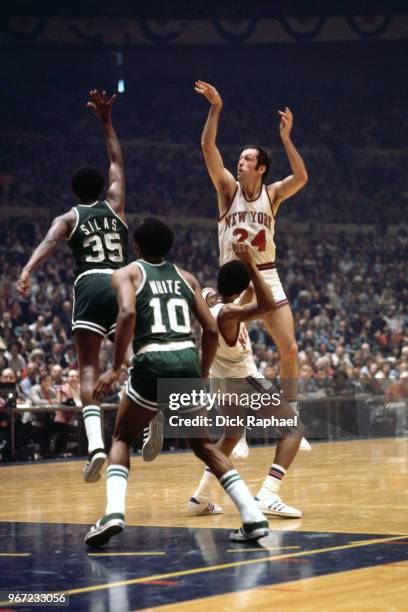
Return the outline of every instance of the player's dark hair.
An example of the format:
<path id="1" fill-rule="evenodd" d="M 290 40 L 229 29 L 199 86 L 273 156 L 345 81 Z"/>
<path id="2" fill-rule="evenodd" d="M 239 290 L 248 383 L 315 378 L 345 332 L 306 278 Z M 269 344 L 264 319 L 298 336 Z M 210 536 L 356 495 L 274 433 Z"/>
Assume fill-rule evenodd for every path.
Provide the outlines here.
<path id="1" fill-rule="evenodd" d="M 265 167 L 265 171 L 262 176 L 262 182 L 265 182 L 268 173 L 271 165 L 271 159 L 268 153 L 260 143 L 256 143 L 254 144 L 248 144 L 241 148 L 240 154 L 246 149 L 255 149 L 257 152 L 257 161 L 256 170 L 262 165 L 266 166 Z"/>
<path id="2" fill-rule="evenodd" d="M 249 286 L 250 278 L 247 268 L 241 261 L 233 260 L 223 265 L 218 272 L 217 283 L 217 289 L 220 294 L 226 296 L 230 296 L 241 293 Z"/>
<path id="3" fill-rule="evenodd" d="M 162 221 L 155 217 L 148 217 L 138 226 L 134 232 L 134 240 L 144 256 L 156 257 L 160 258 L 167 254 L 170 250 L 174 241 L 174 233 L 172 229 Z"/>
<path id="4" fill-rule="evenodd" d="M 76 171 L 71 180 L 71 185 L 74 193 L 81 201 L 88 202 L 92 202 L 98 199 L 105 185 L 105 179 L 97 169 L 90 167 L 83 167 Z"/>

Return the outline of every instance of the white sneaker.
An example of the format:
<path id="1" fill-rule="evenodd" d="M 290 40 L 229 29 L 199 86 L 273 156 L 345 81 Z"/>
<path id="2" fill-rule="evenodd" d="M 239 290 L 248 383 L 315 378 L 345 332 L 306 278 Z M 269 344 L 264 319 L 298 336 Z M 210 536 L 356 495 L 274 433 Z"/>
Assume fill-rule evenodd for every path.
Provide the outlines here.
<path id="1" fill-rule="evenodd" d="M 121 513 L 111 513 L 100 518 L 95 525 L 91 527 L 85 538 L 85 543 L 90 546 L 102 546 L 106 544 L 111 537 L 123 531 L 125 523 L 124 522 L 124 515 Z"/>
<path id="2" fill-rule="evenodd" d="M 312 449 L 312 448 L 309 442 L 304 438 L 302 438 L 299 448 L 299 450 L 304 451 L 310 452 Z"/>
<path id="3" fill-rule="evenodd" d="M 234 448 L 232 452 L 232 457 L 236 459 L 245 459 L 248 457 L 249 453 L 249 448 L 246 439 L 245 434 L 238 442 Z"/>
<path id="4" fill-rule="evenodd" d="M 90 453 L 87 461 L 83 469 L 83 477 L 85 482 L 89 483 L 93 483 L 98 481 L 101 477 L 100 473 L 104 463 L 107 458 L 107 455 L 104 449 L 100 448 L 101 449 L 96 449 Z"/>
<path id="5" fill-rule="evenodd" d="M 212 502 L 211 500 L 203 502 L 198 501 L 196 498 L 192 497 L 189 501 L 187 508 L 187 514 L 191 516 L 200 516 L 220 514 L 223 513 L 223 508 L 220 506 Z"/>
<path id="6" fill-rule="evenodd" d="M 156 417 L 150 422 L 149 427 L 144 430 L 144 442 L 142 448 L 142 454 L 144 462 L 151 462 L 158 456 L 162 449 L 163 443 L 163 435 L 164 415 L 160 410 Z"/>
<path id="7" fill-rule="evenodd" d="M 277 494 L 273 494 L 273 495 L 261 500 L 257 497 L 254 498 L 257 504 L 262 513 L 268 516 L 273 516 L 285 518 L 301 518 L 303 513 L 299 510 L 284 503 L 281 499 Z"/>

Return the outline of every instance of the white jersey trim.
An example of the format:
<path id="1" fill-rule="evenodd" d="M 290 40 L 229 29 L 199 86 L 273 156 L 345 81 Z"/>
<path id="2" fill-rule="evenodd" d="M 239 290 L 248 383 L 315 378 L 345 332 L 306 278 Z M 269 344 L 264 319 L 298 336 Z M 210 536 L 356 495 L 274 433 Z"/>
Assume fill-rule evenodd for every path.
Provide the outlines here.
<path id="1" fill-rule="evenodd" d="M 177 266 L 174 264 L 173 263 L 176 272 L 184 282 L 188 288 L 189 288 L 193 295 L 195 295 L 195 291 L 194 290 L 187 281 L 181 273 Z"/>
<path id="2" fill-rule="evenodd" d="M 162 263 L 155 264 L 147 261 L 141 258 L 140 257 L 140 261 L 147 264 L 148 265 L 155 267 L 159 267 L 164 265 L 168 262 L 165 261 L 160 262 Z"/>
<path id="3" fill-rule="evenodd" d="M 124 220 L 116 213 L 106 199 L 105 201 L 104 199 L 105 204 L 107 205 L 110 210 L 115 216 L 126 228 L 127 229 L 129 229 L 128 226 Z"/>
<path id="4" fill-rule="evenodd" d="M 176 351 L 191 348 L 195 348 L 195 345 L 193 341 L 182 341 L 178 342 L 172 341 L 173 342 L 159 343 L 151 343 L 144 346 L 136 353 L 137 355 L 144 354 L 150 352 L 163 352 Z"/>
<path id="5" fill-rule="evenodd" d="M 75 287 L 79 279 L 83 277 L 84 276 L 92 274 L 112 274 L 117 270 L 111 269 L 92 269 L 86 271 L 82 273 L 75 279 L 74 286 Z"/>
<path id="6" fill-rule="evenodd" d="M 90 204 L 82 204 L 78 203 L 77 206 L 88 207 L 88 208 L 91 207 L 95 206 L 100 200 L 96 200 L 96 201 Z"/>
<path id="7" fill-rule="evenodd" d="M 145 285 L 147 277 L 146 272 L 143 267 L 138 261 L 135 261 L 134 264 L 138 266 L 142 273 L 142 282 L 141 284 L 136 291 L 135 296 L 139 295 Z"/>
<path id="8" fill-rule="evenodd" d="M 76 207 L 72 207 L 72 210 L 75 212 L 76 216 L 76 221 L 73 229 L 70 234 L 66 239 L 68 241 L 71 239 L 77 228 L 79 223 L 79 213 Z"/>

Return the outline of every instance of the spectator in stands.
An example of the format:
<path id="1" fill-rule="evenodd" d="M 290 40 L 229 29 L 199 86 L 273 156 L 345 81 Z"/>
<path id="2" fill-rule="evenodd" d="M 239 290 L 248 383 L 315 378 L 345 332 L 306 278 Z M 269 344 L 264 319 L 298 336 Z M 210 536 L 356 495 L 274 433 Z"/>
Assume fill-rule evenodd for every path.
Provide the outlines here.
<path id="1" fill-rule="evenodd" d="M 69 370 L 67 378 L 67 382 L 62 385 L 59 389 L 59 397 L 61 405 L 67 407 L 56 410 L 54 420 L 54 429 L 57 434 L 55 442 L 55 454 L 66 454 L 69 434 L 78 430 L 78 425 L 77 416 L 75 412 L 68 410 L 68 406 L 82 406 L 80 395 L 79 374 L 77 370 Z"/>
<path id="2" fill-rule="evenodd" d="M 11 444 L 10 437 L 10 415 L 8 411 L 9 408 L 13 407 L 12 403 L 10 403 L 10 398 L 8 397 L 8 393 L 4 393 L 0 398 L 0 461 L 10 459 L 10 453 Z M 16 376 L 14 372 L 11 368 L 5 368 L 2 372 L 0 378 L 0 382 L 4 384 L 8 384 L 12 385 L 16 383 Z"/>
<path id="3" fill-rule="evenodd" d="M 49 367 L 49 369 L 52 380 L 52 386 L 57 393 L 58 394 L 60 388 L 64 383 L 63 369 L 62 368 L 59 364 L 54 364 Z"/>
<path id="4" fill-rule="evenodd" d="M 312 368 L 309 364 L 304 364 L 300 369 L 299 392 L 300 395 L 305 397 L 314 396 L 318 396 L 321 394 L 321 390 L 318 385 L 314 377 L 314 373 Z"/>
<path id="5" fill-rule="evenodd" d="M 31 423 L 37 432 L 36 438 L 39 443 L 39 453 L 34 457 L 40 459 L 49 454 L 50 448 L 50 442 L 53 431 L 53 420 L 49 412 L 36 412 L 31 414 Z M 47 373 L 43 373 L 40 377 L 40 383 L 32 387 L 29 394 L 33 407 L 46 407 L 52 405 L 58 405 L 59 401 L 55 391 L 52 387 L 52 380 L 51 375 Z"/>
<path id="6" fill-rule="evenodd" d="M 406 371 L 401 374 L 400 380 L 391 384 L 387 389 L 385 395 L 386 406 L 387 412 L 394 414 L 396 421 L 396 427 L 395 431 L 396 435 L 403 435 L 408 434 L 408 371 Z"/>
<path id="7" fill-rule="evenodd" d="M 33 335 L 33 339 L 37 342 L 41 342 L 43 338 L 45 331 L 45 320 L 43 315 L 38 315 L 34 322 L 29 325 L 29 329 Z"/>
<path id="8" fill-rule="evenodd" d="M 51 348 L 51 352 L 47 353 L 45 359 L 47 364 L 55 364 L 60 365 L 63 370 L 68 366 L 63 350 L 63 344 L 59 342 L 53 342 Z"/>
<path id="9" fill-rule="evenodd" d="M 30 389 L 39 382 L 39 369 L 37 364 L 31 361 L 27 363 L 25 370 L 25 374 L 22 379 L 19 385 L 21 394 L 24 399 L 29 399 L 30 393 Z"/>
<path id="10" fill-rule="evenodd" d="M 67 335 L 62 325 L 61 320 L 59 316 L 54 315 L 50 324 L 45 327 L 46 332 L 51 333 L 53 342 L 59 342 L 65 344 L 67 340 Z"/>
<path id="11" fill-rule="evenodd" d="M 16 376 L 20 377 L 24 369 L 26 364 L 25 360 L 21 354 L 21 345 L 18 341 L 14 341 L 9 344 L 8 349 L 5 355 L 7 359 L 9 367 L 15 372 Z"/>

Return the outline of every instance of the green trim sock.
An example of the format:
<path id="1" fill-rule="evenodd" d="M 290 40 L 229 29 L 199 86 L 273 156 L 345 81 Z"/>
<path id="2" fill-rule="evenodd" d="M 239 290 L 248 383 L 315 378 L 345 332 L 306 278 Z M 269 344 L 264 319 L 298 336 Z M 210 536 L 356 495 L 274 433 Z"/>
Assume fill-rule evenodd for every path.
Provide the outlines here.
<path id="1" fill-rule="evenodd" d="M 219 480 L 225 491 L 231 498 L 240 513 L 242 522 L 245 523 L 251 523 L 265 520 L 265 517 L 259 509 L 255 501 L 243 480 L 241 478 L 236 470 L 230 470 L 219 479 Z"/>
<path id="2" fill-rule="evenodd" d="M 129 470 L 125 467 L 121 465 L 110 465 L 107 469 L 107 479 L 106 483 L 107 499 L 107 504 L 105 514 L 106 515 L 114 513 L 118 513 L 125 514 L 125 507 L 127 486 Z"/>
<path id="3" fill-rule="evenodd" d="M 89 405 L 84 407 L 83 406 L 82 415 L 83 415 L 85 428 L 88 441 L 88 452 L 90 453 L 96 449 L 104 449 L 104 444 L 102 436 L 101 413 L 100 407 L 96 405 Z"/>

